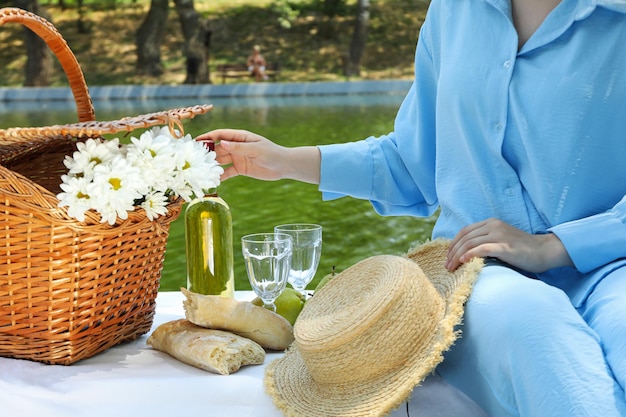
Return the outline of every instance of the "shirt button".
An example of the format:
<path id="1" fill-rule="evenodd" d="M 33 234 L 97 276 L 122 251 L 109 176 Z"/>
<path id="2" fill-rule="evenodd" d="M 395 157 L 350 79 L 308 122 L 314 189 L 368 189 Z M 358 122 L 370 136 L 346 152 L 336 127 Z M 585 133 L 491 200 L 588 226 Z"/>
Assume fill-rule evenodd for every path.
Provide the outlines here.
<path id="1" fill-rule="evenodd" d="M 511 67 L 511 62 L 510 60 L 506 60 L 505 62 L 504 60 L 503 67 L 507 69 Z"/>
<path id="2" fill-rule="evenodd" d="M 502 123 L 498 122 L 495 125 L 495 130 L 498 131 L 502 130 Z"/>
<path id="3" fill-rule="evenodd" d="M 511 187 L 509 187 L 504 190 L 505 195 L 511 197 L 509 196 L 513 196 L 515 194 L 515 190 Z"/>

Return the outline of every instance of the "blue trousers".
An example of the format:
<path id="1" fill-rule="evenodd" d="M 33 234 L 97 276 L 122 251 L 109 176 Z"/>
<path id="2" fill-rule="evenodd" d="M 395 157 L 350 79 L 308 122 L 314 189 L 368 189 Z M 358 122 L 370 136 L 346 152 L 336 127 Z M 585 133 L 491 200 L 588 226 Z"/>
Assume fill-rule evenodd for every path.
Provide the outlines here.
<path id="1" fill-rule="evenodd" d="M 536 279 L 532 279 L 504 266 L 490 265 L 484 267 L 467 302 L 464 322 L 460 327 L 463 335 L 447 353 L 437 370 L 447 381 L 470 397 L 492 417 L 626 417 L 626 397 L 624 391 L 626 384 L 626 268 L 617 269 L 603 279 L 579 308 L 575 308 L 565 292 Z"/>

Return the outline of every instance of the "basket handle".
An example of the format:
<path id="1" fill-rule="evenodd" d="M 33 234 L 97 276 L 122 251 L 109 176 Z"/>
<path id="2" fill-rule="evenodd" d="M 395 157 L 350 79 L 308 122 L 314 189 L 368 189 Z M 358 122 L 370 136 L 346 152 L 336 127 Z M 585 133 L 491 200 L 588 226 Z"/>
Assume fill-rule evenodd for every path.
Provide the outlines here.
<path id="1" fill-rule="evenodd" d="M 25 127 L 0 129 L 0 141 L 7 143 L 20 143 L 26 141 L 37 141 L 41 143 L 43 138 L 48 138 L 52 140 L 63 138 L 85 140 L 89 138 L 101 137 L 106 134 L 112 134 L 120 132 L 129 132 L 138 129 L 167 124 L 173 133 L 178 127 L 179 133 L 184 134 L 182 120 L 191 119 L 198 115 L 204 114 L 213 109 L 213 104 L 199 104 L 193 106 L 173 109 L 130 117 L 126 117 L 113 121 L 96 121 L 80 122 L 71 124 L 40 127 Z M 0 149 L 0 164 L 6 162 L 2 157 L 1 146 Z M 32 150 L 33 142 L 29 142 L 29 150 Z"/>
<path id="2" fill-rule="evenodd" d="M 0 8 L 0 25 L 9 22 L 14 22 L 19 23 L 27 27 L 38 35 L 45 42 L 55 55 L 60 63 L 66 75 L 76 103 L 79 122 L 91 121 L 95 120 L 95 111 L 82 70 L 75 56 L 64 39 L 54 26 L 47 20 L 31 12 L 17 8 Z"/>

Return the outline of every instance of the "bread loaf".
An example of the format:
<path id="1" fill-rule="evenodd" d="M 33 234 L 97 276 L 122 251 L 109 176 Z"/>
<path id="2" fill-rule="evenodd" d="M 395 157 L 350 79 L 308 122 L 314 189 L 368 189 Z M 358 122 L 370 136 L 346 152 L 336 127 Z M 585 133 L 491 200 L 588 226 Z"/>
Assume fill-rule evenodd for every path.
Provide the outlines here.
<path id="1" fill-rule="evenodd" d="M 153 332 L 147 340 L 147 344 L 158 350 L 162 351 L 187 364 L 215 373 L 227 375 L 240 369 L 242 365 L 263 364 L 265 357 L 265 352 L 263 348 L 253 341 L 226 331 L 203 328 L 183 319 L 179 319 L 162 324 Z"/>
<path id="2" fill-rule="evenodd" d="M 250 339 L 266 348 L 274 350 L 285 350 L 294 340 L 293 329 L 290 323 L 283 317 L 262 307 L 257 306 L 249 302 L 236 300 L 217 296 L 197 294 L 182 288 L 181 289 L 186 298 L 183 302 L 186 318 L 193 323 L 206 328 L 226 330 Z"/>

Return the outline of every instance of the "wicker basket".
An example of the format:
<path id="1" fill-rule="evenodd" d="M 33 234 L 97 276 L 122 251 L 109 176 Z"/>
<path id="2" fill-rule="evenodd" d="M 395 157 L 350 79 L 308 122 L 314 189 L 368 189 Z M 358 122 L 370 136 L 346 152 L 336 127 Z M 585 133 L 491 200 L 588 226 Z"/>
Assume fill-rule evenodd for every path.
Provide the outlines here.
<path id="1" fill-rule="evenodd" d="M 169 214 L 151 222 L 139 211 L 129 213 L 129 218 L 112 226 L 100 222 L 99 214 L 88 212 L 83 223 L 68 216 L 66 208 L 59 208 L 56 194 L 60 192 L 60 176 L 67 172 L 62 159 L 74 151 L 78 140 L 158 125 L 174 124 L 181 128 L 181 121 L 209 111 L 210 104 L 155 113 L 108 122 L 96 122 L 92 102 L 81 70 L 73 54 L 57 30 L 47 21 L 31 13 L 15 8 L 0 9 L 0 24 L 16 22 L 28 27 L 44 39 L 59 60 L 68 78 L 77 106 L 79 123 L 58 126 L 15 128 L 0 130 L 0 198 L 2 202 L 0 217 L 0 303 L 0 356 L 19 358 L 54 364 L 67 365 L 91 356 L 121 342 L 134 339 L 146 333 L 151 328 L 170 223 L 178 216 L 182 203 L 176 200 L 169 205 Z"/>

